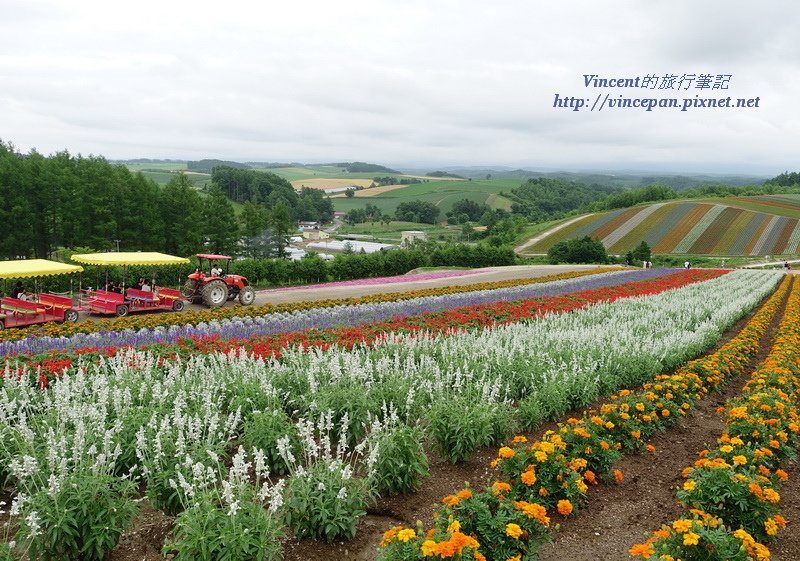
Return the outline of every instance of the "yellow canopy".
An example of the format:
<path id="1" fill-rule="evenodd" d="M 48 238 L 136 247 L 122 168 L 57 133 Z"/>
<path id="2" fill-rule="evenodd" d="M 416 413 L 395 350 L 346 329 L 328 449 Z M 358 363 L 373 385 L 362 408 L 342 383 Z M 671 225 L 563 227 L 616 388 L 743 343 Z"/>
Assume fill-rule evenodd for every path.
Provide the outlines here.
<path id="1" fill-rule="evenodd" d="M 123 265 L 164 265 L 181 264 L 190 263 L 189 259 L 156 252 L 107 252 L 105 253 L 83 254 L 76 254 L 71 257 L 72 260 L 84 264 L 108 266 Z"/>
<path id="2" fill-rule="evenodd" d="M 25 278 L 68 274 L 83 271 L 83 267 L 59 262 L 41 259 L 30 259 L 27 260 L 0 261 L 0 278 Z"/>

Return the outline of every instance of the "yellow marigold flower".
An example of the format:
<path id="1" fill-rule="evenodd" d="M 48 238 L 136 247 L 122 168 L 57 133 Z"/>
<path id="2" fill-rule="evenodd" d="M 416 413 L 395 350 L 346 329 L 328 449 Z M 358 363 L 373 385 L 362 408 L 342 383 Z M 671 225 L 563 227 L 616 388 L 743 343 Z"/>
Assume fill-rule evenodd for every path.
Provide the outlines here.
<path id="1" fill-rule="evenodd" d="M 687 519 L 680 519 L 673 522 L 672 525 L 673 529 L 677 532 L 682 533 L 686 532 L 690 529 L 692 525 L 692 521 Z"/>
<path id="2" fill-rule="evenodd" d="M 460 522 L 457 520 L 453 520 L 449 525 L 446 532 L 451 533 L 460 531 Z"/>
<path id="3" fill-rule="evenodd" d="M 437 542 L 430 540 L 425 540 L 421 546 L 421 551 L 423 556 L 430 557 L 438 555 L 439 548 Z"/>
<path id="4" fill-rule="evenodd" d="M 499 464 L 500 460 L 500 458 L 494 458 L 490 463 L 490 467 L 494 469 L 495 467 L 496 469 Z"/>
<path id="5" fill-rule="evenodd" d="M 764 524 L 765 531 L 769 536 L 773 536 L 777 535 L 778 531 L 778 526 L 774 519 L 768 518 Z"/>
<path id="6" fill-rule="evenodd" d="M 534 454 L 535 457 L 538 462 L 543 462 L 547 461 L 548 458 L 547 453 L 543 452 L 545 451 L 537 450 Z"/>
<path id="7" fill-rule="evenodd" d="M 514 523 L 508 523 L 506 526 L 506 535 L 515 539 L 519 539 L 523 534 L 524 532 L 520 526 Z"/>
<path id="8" fill-rule="evenodd" d="M 724 453 L 730 453 L 733 451 L 733 447 L 727 444 L 720 447 L 719 450 Z"/>
<path id="9" fill-rule="evenodd" d="M 609 421 L 605 423 L 605 428 L 610 430 L 614 428 L 616 426 L 610 421 Z"/>
<path id="10" fill-rule="evenodd" d="M 684 483 L 683 488 L 685 491 L 689 492 L 693 491 L 696 487 L 696 482 L 692 480 L 689 480 Z"/>
<path id="11" fill-rule="evenodd" d="M 732 458 L 733 465 L 743 465 L 747 464 L 747 459 L 745 456 L 741 455 L 737 455 Z"/>
<path id="12" fill-rule="evenodd" d="M 481 553 L 476 551 L 476 552 L 473 553 L 473 558 L 477 561 L 487 561 L 485 556 Z"/>
<path id="13" fill-rule="evenodd" d="M 683 537 L 683 545 L 697 545 L 699 542 L 699 535 L 695 533 L 691 532 L 686 532 Z"/>
<path id="14" fill-rule="evenodd" d="M 553 453 L 555 450 L 555 444 L 547 441 L 542 441 L 540 444 L 540 449 L 546 453 L 549 454 Z"/>
<path id="15" fill-rule="evenodd" d="M 565 500 L 559 500 L 557 507 L 558 512 L 564 516 L 567 516 L 573 512 L 573 506 L 569 500 L 563 499 Z"/>
<path id="16" fill-rule="evenodd" d="M 734 437 L 730 439 L 730 444 L 737 446 L 743 445 L 743 441 L 738 437 Z"/>
<path id="17" fill-rule="evenodd" d="M 514 450 L 508 447 L 501 447 L 498 452 L 498 455 L 502 458 L 506 459 L 514 457 L 516 454 Z"/>
<path id="18" fill-rule="evenodd" d="M 576 488 L 582 493 L 586 493 L 587 489 L 588 491 L 588 486 L 586 485 L 582 479 L 577 479 L 575 483 Z"/>
<path id="19" fill-rule="evenodd" d="M 414 529 L 406 529 L 400 530 L 397 534 L 397 540 L 403 542 L 407 542 L 412 539 L 416 537 L 416 533 Z"/>
<path id="20" fill-rule="evenodd" d="M 768 488 L 763 490 L 764 498 L 769 502 L 776 503 L 780 501 L 780 494 L 773 489 Z"/>
<path id="21" fill-rule="evenodd" d="M 513 443 L 517 444 L 521 443 L 525 443 L 527 442 L 527 438 L 526 437 L 521 435 L 516 435 L 512 440 Z"/>
<path id="22" fill-rule="evenodd" d="M 521 554 L 518 554 L 514 556 L 506 559 L 506 561 L 521 561 Z"/>

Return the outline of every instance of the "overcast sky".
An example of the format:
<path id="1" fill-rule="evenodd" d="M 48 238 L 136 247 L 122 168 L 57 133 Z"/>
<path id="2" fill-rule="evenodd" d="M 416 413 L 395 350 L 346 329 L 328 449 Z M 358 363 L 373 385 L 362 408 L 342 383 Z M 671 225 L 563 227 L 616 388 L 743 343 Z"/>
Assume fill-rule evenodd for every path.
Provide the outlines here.
<path id="1" fill-rule="evenodd" d="M 574 1 L 570 2 L 409 0 L 244 2 L 149 0 L 133 2 L 0 0 L 0 138 L 23 151 L 93 153 L 117 160 L 136 157 L 310 162 L 358 160 L 395 165 L 500 165 L 566 169 L 644 169 L 775 174 L 800 168 L 800 41 L 797 29 L 800 7 L 796 1 Z M 552 107 L 556 94 L 586 99 L 668 97 L 759 98 L 759 108 L 637 109 L 572 110 Z M 661 90 L 584 87 L 584 73 L 610 78 L 673 74 L 732 74 L 727 90 Z"/>

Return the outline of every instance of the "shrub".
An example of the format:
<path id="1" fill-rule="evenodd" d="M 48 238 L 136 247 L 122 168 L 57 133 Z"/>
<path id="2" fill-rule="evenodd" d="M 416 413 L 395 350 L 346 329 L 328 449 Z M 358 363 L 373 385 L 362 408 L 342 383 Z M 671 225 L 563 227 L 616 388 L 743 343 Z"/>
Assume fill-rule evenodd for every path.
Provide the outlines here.
<path id="1" fill-rule="evenodd" d="M 429 415 L 429 432 L 433 439 L 435 446 L 440 455 L 452 463 L 457 463 L 465 460 L 480 446 L 488 444 L 492 437 L 491 412 L 484 403 L 462 396 L 450 398 L 445 398 L 433 405 Z"/>
<path id="2" fill-rule="evenodd" d="M 551 264 L 563 263 L 608 263 L 608 256 L 605 248 L 599 240 L 595 240 L 588 236 L 580 238 L 575 238 L 556 243 L 548 251 L 548 258 Z"/>
<path id="3" fill-rule="evenodd" d="M 270 469 L 277 474 L 286 474 L 289 468 L 285 459 L 279 454 L 277 446 L 279 440 L 286 435 L 290 451 L 296 455 L 300 453 L 300 440 L 299 433 L 289 417 L 281 410 L 255 412 L 244 424 L 242 438 L 242 442 L 247 449 L 256 448 L 262 450 L 265 455 L 265 460 Z"/>
<path id="4" fill-rule="evenodd" d="M 373 444 L 378 450 L 377 460 L 375 464 L 372 479 L 376 494 L 386 495 L 409 492 L 418 488 L 422 480 L 428 473 L 428 462 L 422 446 L 422 433 L 417 429 L 406 426 L 398 426 L 376 434 L 373 440 Z"/>
<path id="5" fill-rule="evenodd" d="M 116 545 L 123 530 L 137 512 L 137 507 L 132 498 L 136 488 L 132 481 L 106 474 L 80 471 L 68 474 L 62 481 L 51 480 L 50 489 L 41 489 L 31 496 L 20 519 L 18 540 L 27 547 L 28 559 L 47 561 L 101 561 Z"/>

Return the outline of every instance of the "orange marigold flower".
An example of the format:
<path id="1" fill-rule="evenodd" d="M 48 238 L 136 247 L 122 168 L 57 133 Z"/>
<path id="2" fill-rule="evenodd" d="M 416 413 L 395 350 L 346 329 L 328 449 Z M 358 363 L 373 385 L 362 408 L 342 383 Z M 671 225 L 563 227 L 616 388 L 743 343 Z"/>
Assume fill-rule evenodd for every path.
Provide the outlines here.
<path id="1" fill-rule="evenodd" d="M 508 447 L 501 447 L 498 452 L 498 455 L 502 458 L 506 459 L 514 457 L 516 454 L 514 450 Z"/>
<path id="2" fill-rule="evenodd" d="M 559 500 L 557 507 L 558 512 L 564 516 L 567 516 L 572 513 L 573 509 L 573 505 L 569 500 L 563 499 L 565 500 Z"/>
<path id="3" fill-rule="evenodd" d="M 455 506 L 459 504 L 461 500 L 460 498 L 454 495 L 448 495 L 442 499 L 442 503 L 446 505 L 451 507 Z"/>
<path id="4" fill-rule="evenodd" d="M 641 436 L 641 431 L 637 430 L 635 430 L 630 432 L 631 436 L 635 439 L 639 439 Z"/>
<path id="5" fill-rule="evenodd" d="M 640 556 L 646 559 L 654 555 L 654 551 L 650 544 L 644 543 L 642 544 L 637 544 L 633 546 L 629 549 L 629 554 L 632 556 Z"/>
<path id="6" fill-rule="evenodd" d="M 486 561 L 486 557 L 482 554 L 481 553 L 476 551 L 476 552 L 473 553 L 473 558 L 477 561 Z"/>
<path id="7" fill-rule="evenodd" d="M 615 481 L 620 482 L 624 479 L 624 475 L 622 471 L 617 469 L 618 470 L 614 470 L 614 475 Z"/>
<path id="8" fill-rule="evenodd" d="M 539 490 L 538 493 L 540 496 L 545 497 L 549 495 L 549 493 L 546 488 L 542 486 Z"/>
<path id="9" fill-rule="evenodd" d="M 521 435 L 516 435 L 512 440 L 512 442 L 516 444 L 521 443 L 525 443 L 527 442 L 527 438 L 525 436 Z"/>
<path id="10" fill-rule="evenodd" d="M 537 481 L 536 476 L 534 470 L 526 470 L 521 474 L 520 478 L 523 484 L 528 486 L 532 486 Z"/>
<path id="11" fill-rule="evenodd" d="M 787 472 L 782 469 L 778 469 L 774 472 L 780 480 L 783 481 L 788 481 L 789 477 Z"/>
<path id="12" fill-rule="evenodd" d="M 664 417 L 666 417 L 670 416 L 670 412 L 668 409 L 664 409 L 661 411 L 661 415 Z"/>
<path id="13" fill-rule="evenodd" d="M 656 448 L 655 446 L 651 444 L 647 444 L 645 448 L 646 448 L 647 451 L 651 453 L 655 453 L 657 449 Z"/>
<path id="14" fill-rule="evenodd" d="M 511 486 L 507 482 L 499 481 L 495 481 L 492 485 L 493 490 L 497 493 L 503 492 L 507 492 L 511 490 Z"/>
<path id="15" fill-rule="evenodd" d="M 596 476 L 594 472 L 590 470 L 588 470 L 584 472 L 583 476 L 585 480 L 592 484 L 597 484 Z"/>

